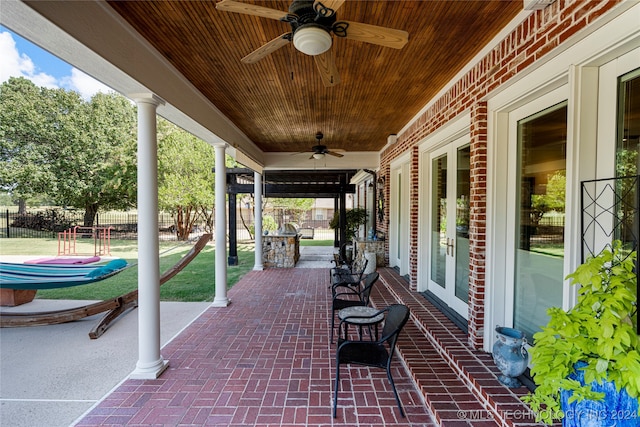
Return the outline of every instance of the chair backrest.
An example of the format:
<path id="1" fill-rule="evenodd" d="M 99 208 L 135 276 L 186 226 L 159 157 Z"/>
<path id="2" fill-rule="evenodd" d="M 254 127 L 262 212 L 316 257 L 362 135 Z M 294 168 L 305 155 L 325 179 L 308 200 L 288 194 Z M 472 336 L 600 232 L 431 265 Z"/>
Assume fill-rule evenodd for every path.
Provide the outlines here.
<path id="1" fill-rule="evenodd" d="M 365 277 L 363 281 L 363 288 L 360 294 L 360 299 L 367 305 L 369 305 L 370 296 L 374 285 L 379 278 L 379 273 L 375 272 L 371 272 Z"/>
<path id="2" fill-rule="evenodd" d="M 406 305 L 400 304 L 393 304 L 386 308 L 387 312 L 385 317 L 385 321 L 380 342 L 388 341 L 392 351 L 395 345 L 398 335 L 408 320 L 409 319 L 410 311 Z"/>
<path id="3" fill-rule="evenodd" d="M 359 280 L 362 280 L 363 276 L 368 264 L 369 260 L 365 258 L 362 258 L 358 264 L 358 265 L 353 264 L 352 273 L 355 275 L 359 276 Z"/>
<path id="4" fill-rule="evenodd" d="M 339 253 L 334 253 L 333 256 L 333 262 L 335 263 L 335 267 L 340 267 L 345 264 L 344 263 Z"/>
<path id="5" fill-rule="evenodd" d="M 348 243 L 343 243 L 340 247 L 338 253 L 340 257 L 342 265 L 343 264 L 345 264 L 351 267 L 353 260 L 354 259 L 349 259 L 347 256 L 347 252 L 346 250 Z"/>

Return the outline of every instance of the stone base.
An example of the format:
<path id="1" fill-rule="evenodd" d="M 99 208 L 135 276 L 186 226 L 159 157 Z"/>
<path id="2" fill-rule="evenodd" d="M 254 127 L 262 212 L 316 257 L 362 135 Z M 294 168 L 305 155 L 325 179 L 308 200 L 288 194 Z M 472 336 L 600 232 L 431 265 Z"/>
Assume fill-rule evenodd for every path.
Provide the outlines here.
<path id="1" fill-rule="evenodd" d="M 3 288 L 0 291 L 0 306 L 16 306 L 31 302 L 34 298 L 36 294 L 37 290 L 24 290 Z"/>
<path id="2" fill-rule="evenodd" d="M 299 259 L 300 255 L 300 249 L 299 245 L 300 239 L 300 235 L 267 235 L 263 237 L 263 261 L 264 267 L 271 268 L 294 268 Z"/>
<path id="3" fill-rule="evenodd" d="M 355 240 L 356 254 L 356 262 L 359 263 L 363 261 L 362 259 L 367 252 L 372 252 L 376 254 L 376 263 L 377 267 L 385 266 L 385 241 L 379 240 Z"/>

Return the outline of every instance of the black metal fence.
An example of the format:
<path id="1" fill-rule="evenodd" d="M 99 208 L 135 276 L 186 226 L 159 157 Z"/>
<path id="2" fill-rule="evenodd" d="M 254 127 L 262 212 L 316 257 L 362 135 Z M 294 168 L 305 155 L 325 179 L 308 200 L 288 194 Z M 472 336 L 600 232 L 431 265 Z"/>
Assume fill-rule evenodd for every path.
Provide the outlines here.
<path id="1" fill-rule="evenodd" d="M 17 208 L 0 210 L 0 238 L 58 238 L 58 234 L 78 226 L 84 226 L 84 212 L 80 210 L 67 210 L 59 208 L 51 208 L 30 210 L 25 213 L 19 213 Z M 134 212 L 110 212 L 98 214 L 93 226 L 104 228 L 111 227 L 110 235 L 112 239 L 135 240 L 137 236 L 138 214 Z M 306 220 L 295 224 L 308 235 L 311 233 L 313 239 L 320 240 L 329 240 L 334 239 L 334 230 L 329 228 L 329 220 Z M 160 240 L 177 240 L 174 218 L 170 213 L 160 212 L 158 216 Z M 247 218 L 244 222 L 238 221 L 236 234 L 239 239 L 246 240 L 250 239 L 248 228 L 253 232 L 253 218 Z M 195 225 L 192 231 L 194 239 L 207 230 L 207 226 L 203 223 Z M 280 217 L 276 215 L 275 225 L 293 221 L 291 217 Z"/>
<path id="2" fill-rule="evenodd" d="M 84 226 L 84 212 L 80 211 L 51 208 L 47 209 L 30 210 L 24 213 L 19 213 L 17 209 L 5 209 L 0 211 L 0 238 L 57 238 L 59 233 L 77 226 Z M 138 216 L 136 212 L 109 212 L 98 214 L 93 226 L 107 228 L 111 227 L 111 239 L 137 239 Z M 174 219 L 170 213 L 160 212 L 158 216 L 159 226 L 159 233 L 162 239 L 170 240 L 176 238 Z"/>

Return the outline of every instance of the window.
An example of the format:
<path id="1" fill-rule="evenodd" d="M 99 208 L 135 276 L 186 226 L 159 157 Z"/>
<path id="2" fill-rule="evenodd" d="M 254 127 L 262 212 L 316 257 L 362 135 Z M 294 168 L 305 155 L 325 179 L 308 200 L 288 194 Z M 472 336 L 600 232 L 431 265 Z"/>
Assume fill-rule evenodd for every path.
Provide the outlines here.
<path id="1" fill-rule="evenodd" d="M 552 306 L 562 306 L 563 286 L 564 230 L 565 208 L 567 103 L 565 102 L 518 121 L 518 150 L 516 224 L 517 228 L 514 287 L 514 327 L 523 331 L 530 342 L 534 333 L 547 322 L 546 310 Z"/>
<path id="2" fill-rule="evenodd" d="M 616 180 L 616 194 L 618 195 L 616 212 L 621 220 L 616 224 L 615 237 L 623 241 L 626 247 L 632 249 L 638 247 L 639 228 L 638 197 L 637 178 L 631 178 L 639 174 L 640 128 L 640 69 L 638 69 L 618 78 L 618 95 L 616 161 L 616 177 L 622 179 Z M 638 331 L 637 313 L 633 323 Z M 637 300 L 638 287 L 636 287 L 636 298 Z"/>
<path id="3" fill-rule="evenodd" d="M 633 176 L 638 174 L 638 163 L 639 159 L 638 152 L 640 145 L 640 68 L 619 78 L 618 91 L 618 115 L 616 161 L 616 176 L 620 177 L 625 176 Z"/>

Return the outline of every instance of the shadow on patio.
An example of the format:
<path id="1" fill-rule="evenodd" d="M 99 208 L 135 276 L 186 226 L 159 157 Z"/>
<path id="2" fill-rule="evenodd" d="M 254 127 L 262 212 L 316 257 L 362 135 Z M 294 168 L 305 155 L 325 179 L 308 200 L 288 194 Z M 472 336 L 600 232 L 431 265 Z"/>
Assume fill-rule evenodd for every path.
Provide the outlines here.
<path id="1" fill-rule="evenodd" d="M 158 380 L 126 380 L 75 425 L 79 426 L 132 425 L 316 426 L 338 425 L 361 426 L 396 425 L 400 426 L 515 425 L 533 424 L 533 419 L 515 393 L 499 384 L 490 354 L 469 350 L 465 335 L 419 294 L 409 291 L 405 281 L 392 269 L 380 267 L 381 278 L 372 296 L 373 304 L 379 308 L 399 301 L 411 307 L 411 318 L 401 334 L 398 346 L 401 357 L 394 359 L 393 374 L 407 417 L 400 418 L 392 391 L 383 370 L 354 366 L 343 368 L 337 419 L 332 418 L 333 381 L 335 373 L 335 345 L 329 344 L 330 300 L 327 268 L 294 268 L 250 272 L 228 292 L 232 304 L 225 308 L 210 308 L 206 311 L 162 350 L 162 355 L 171 362 L 169 368 Z"/>

